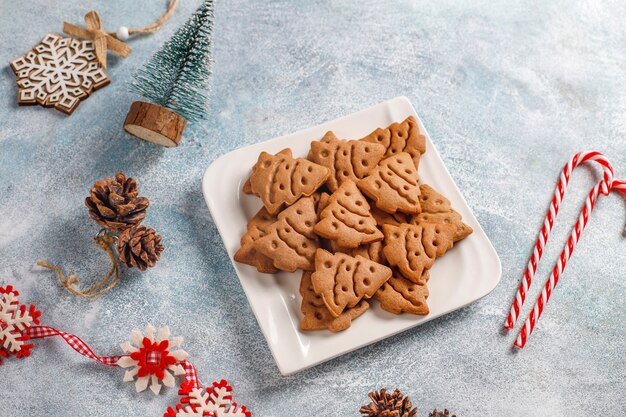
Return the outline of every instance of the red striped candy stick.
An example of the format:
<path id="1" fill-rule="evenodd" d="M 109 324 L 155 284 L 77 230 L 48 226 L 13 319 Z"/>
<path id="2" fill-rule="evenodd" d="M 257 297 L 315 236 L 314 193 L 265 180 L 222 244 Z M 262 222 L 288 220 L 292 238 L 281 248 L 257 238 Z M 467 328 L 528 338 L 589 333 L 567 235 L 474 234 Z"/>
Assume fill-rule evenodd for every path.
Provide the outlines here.
<path id="1" fill-rule="evenodd" d="M 543 311 L 545 305 L 548 301 L 553 290 L 558 282 L 560 276 L 565 268 L 567 261 L 571 256 L 583 230 L 588 222 L 588 217 L 595 205 L 598 195 L 601 193 L 606 195 L 602 189 L 607 183 L 609 192 L 612 189 L 626 195 L 626 181 L 622 180 L 615 180 L 606 182 L 606 176 L 605 179 L 594 187 L 590 192 L 577 222 L 574 227 L 565 247 L 553 269 L 552 274 L 544 286 L 542 292 L 529 316 L 523 325 L 515 343 L 518 348 L 523 348 L 526 342 Z"/>
<path id="2" fill-rule="evenodd" d="M 594 207 L 600 193 L 608 195 L 613 184 L 613 169 L 607 158 L 599 152 L 582 152 L 575 155 L 564 167 L 548 212 L 535 246 L 516 296 L 506 321 L 505 328 L 510 329 L 514 326 L 537 268 L 539 262 L 558 213 L 560 205 L 570 180 L 572 171 L 581 164 L 587 161 L 596 161 L 604 168 L 603 180 L 590 191 L 584 207 L 563 251 L 530 316 L 524 325 L 515 344 L 520 348 L 524 346 L 553 290 L 571 255 L 578 240 L 588 221 L 589 216 Z"/>

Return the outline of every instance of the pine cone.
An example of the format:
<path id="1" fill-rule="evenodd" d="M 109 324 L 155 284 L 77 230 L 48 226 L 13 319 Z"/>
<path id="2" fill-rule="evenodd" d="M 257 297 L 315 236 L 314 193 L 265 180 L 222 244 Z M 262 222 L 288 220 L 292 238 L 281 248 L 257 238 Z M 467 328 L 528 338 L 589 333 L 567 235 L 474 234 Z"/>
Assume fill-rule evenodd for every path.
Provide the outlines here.
<path id="1" fill-rule="evenodd" d="M 125 229 L 119 237 L 117 248 L 119 257 L 122 263 L 130 268 L 134 266 L 143 271 L 150 267 L 154 266 L 160 258 L 160 253 L 165 249 L 161 244 L 161 236 L 156 234 L 155 230 L 142 225 Z"/>
<path id="2" fill-rule="evenodd" d="M 144 197 L 138 197 L 138 188 L 135 179 L 131 177 L 127 178 L 122 172 L 115 174 L 115 178 L 107 178 L 95 182 L 90 191 L 90 196 L 85 199 L 85 203 L 88 208 L 90 216 L 102 227 L 113 232 L 120 232 L 128 227 L 137 225 L 143 221 L 146 215 L 146 210 L 149 205 L 149 200 Z"/>
<path id="3" fill-rule="evenodd" d="M 434 412 L 429 413 L 429 417 L 456 417 L 456 415 L 450 415 L 450 414 L 447 408 L 443 411 L 439 411 L 436 409 L 432 411 Z"/>
<path id="4" fill-rule="evenodd" d="M 361 407 L 360 411 L 363 415 L 363 417 L 417 417 L 417 408 L 412 408 L 412 404 L 408 396 L 404 397 L 402 393 L 397 389 L 392 394 L 388 394 L 385 387 L 378 392 L 374 391 L 369 393 L 372 402 L 365 406 Z"/>

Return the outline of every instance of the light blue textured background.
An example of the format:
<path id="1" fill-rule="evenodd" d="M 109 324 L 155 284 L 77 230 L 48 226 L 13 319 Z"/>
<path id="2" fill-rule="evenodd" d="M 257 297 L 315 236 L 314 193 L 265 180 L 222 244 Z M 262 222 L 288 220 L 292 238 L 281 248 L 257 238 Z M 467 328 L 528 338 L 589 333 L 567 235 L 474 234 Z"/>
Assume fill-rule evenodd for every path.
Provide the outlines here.
<path id="1" fill-rule="evenodd" d="M 560 167 L 578 150 L 603 150 L 626 176 L 626 4 L 622 1 L 331 1 L 220 1 L 216 6 L 213 95 L 208 120 L 188 128 L 182 146 L 168 151 L 125 135 L 121 126 L 133 97 L 125 88 L 133 73 L 188 17 L 200 2 L 183 0 L 171 21 L 159 33 L 130 41 L 134 52 L 126 59 L 109 58 L 111 85 L 93 94 L 70 118 L 54 110 L 17 107 L 15 78 L 6 63 L 37 44 L 48 31 L 60 31 L 64 20 L 79 23 L 89 9 L 99 10 L 107 29 L 146 24 L 163 11 L 166 1 L 0 1 L 0 211 L 0 283 L 12 283 L 43 311 L 43 323 L 83 336 L 99 354 L 116 354 L 133 327 L 167 324 L 181 336 L 204 382 L 225 377 L 233 383 L 237 400 L 248 405 L 256 416 L 355 416 L 372 388 L 398 387 L 411 396 L 423 415 L 435 407 L 447 407 L 461 416 L 622 416 L 626 415 L 625 242 L 626 205 L 621 197 L 601 198 L 582 241 L 526 349 L 512 353 L 513 334 L 500 335 L 501 325 L 544 215 Z M 469 307 L 405 333 L 291 377 L 282 377 L 276 368 L 201 196 L 200 183 L 204 169 L 218 156 L 233 149 L 334 119 L 401 94 L 410 97 L 451 173 L 502 258 L 503 281 L 491 295 Z M 87 361 L 58 340 L 43 340 L 27 360 L 9 359 L 0 369 L 0 416 L 160 416 L 177 398 L 174 389 L 155 399 L 151 393 L 136 394 L 132 385 L 122 382 L 123 371 Z M 37 258 L 56 262 L 86 278 L 101 275 L 107 263 L 91 240 L 98 228 L 88 217 L 82 202 L 91 183 L 121 170 L 137 178 L 142 193 L 153 201 L 146 222 L 162 233 L 167 249 L 157 267 L 145 273 L 125 270 L 122 285 L 94 302 L 67 295 L 52 274 L 32 268 Z M 588 188 L 599 178 L 597 169 L 579 169 L 576 174 L 551 246 L 537 279 L 542 282 L 561 247 Z M 531 305 L 539 286 L 530 292 Z"/>

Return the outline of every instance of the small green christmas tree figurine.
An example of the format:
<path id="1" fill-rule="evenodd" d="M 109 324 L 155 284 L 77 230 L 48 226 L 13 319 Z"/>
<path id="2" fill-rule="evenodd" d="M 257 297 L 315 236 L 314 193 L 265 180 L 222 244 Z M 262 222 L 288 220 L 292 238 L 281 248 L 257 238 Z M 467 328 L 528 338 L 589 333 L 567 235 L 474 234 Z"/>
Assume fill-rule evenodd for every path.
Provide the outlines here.
<path id="1" fill-rule="evenodd" d="M 204 2 L 188 21 L 164 45 L 137 74 L 135 82 L 130 87 L 151 102 L 136 101 L 132 104 L 124 124 L 124 129 L 131 134 L 145 140 L 169 147 L 173 147 L 178 145 L 187 122 L 202 119 L 206 117 L 209 96 L 212 59 L 211 51 L 214 14 L 213 9 L 213 0 L 204 0 Z"/>

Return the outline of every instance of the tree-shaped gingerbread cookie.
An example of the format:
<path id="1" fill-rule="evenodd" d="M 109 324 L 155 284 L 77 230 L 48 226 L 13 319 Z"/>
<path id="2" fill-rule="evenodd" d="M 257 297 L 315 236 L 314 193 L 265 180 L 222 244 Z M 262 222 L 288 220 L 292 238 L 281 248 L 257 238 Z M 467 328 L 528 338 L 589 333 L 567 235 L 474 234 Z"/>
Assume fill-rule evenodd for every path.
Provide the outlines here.
<path id="1" fill-rule="evenodd" d="M 428 224 L 418 225 L 404 224 L 400 227 L 386 224 L 382 226 L 385 237 L 383 252 L 389 264 L 399 269 L 403 276 L 413 282 L 421 285 L 425 285 L 424 271 L 431 268 L 436 258 L 444 255 L 453 245 L 453 238 L 456 228 L 452 225 Z"/>
<path id="2" fill-rule="evenodd" d="M 322 249 L 318 249 L 315 258 L 315 271 L 311 277 L 315 293 L 321 296 L 328 310 L 333 317 L 339 317 L 346 308 L 354 308 L 362 298 L 370 299 L 376 292 L 392 275 L 391 269 L 360 256 L 352 257 L 339 252 L 334 254 Z"/>
<path id="3" fill-rule="evenodd" d="M 252 219 L 248 223 L 246 232 L 242 237 L 240 243 L 240 249 L 235 253 L 234 257 L 235 261 L 255 266 L 259 272 L 266 273 L 274 273 L 279 271 L 273 265 L 272 259 L 258 252 L 254 246 L 255 242 L 267 234 L 269 229 L 278 219 L 270 215 L 263 206 Z"/>
<path id="4" fill-rule="evenodd" d="M 327 185 L 330 191 L 334 192 L 347 179 L 357 182 L 356 181 L 368 175 L 376 166 L 380 161 L 385 153 L 386 149 L 383 145 L 356 140 L 339 140 L 333 132 L 328 131 L 321 141 L 313 141 L 308 156 L 309 160 L 326 167 L 330 170 L 330 177 L 328 178 Z"/>
<path id="5" fill-rule="evenodd" d="M 382 240 L 384 235 L 376 228 L 376 221 L 370 213 L 370 206 L 353 181 L 347 180 L 328 198 L 328 205 L 321 211 L 320 220 L 315 226 L 314 230 L 318 235 L 335 242 L 339 247 L 348 248 L 355 248 L 360 245 Z"/>
<path id="6" fill-rule="evenodd" d="M 274 215 L 285 206 L 289 206 L 294 203 L 302 196 L 310 196 L 328 179 L 330 172 L 327 168 L 302 158 L 293 159 L 290 149 L 286 149 L 275 155 L 264 152 L 261 153 L 250 177 L 250 188 L 253 193 L 260 197 L 269 214 Z"/>
<path id="7" fill-rule="evenodd" d="M 420 315 L 425 315 L 429 313 L 429 309 L 426 300 L 429 294 L 427 285 L 419 285 L 405 278 L 395 270 L 394 275 L 376 292 L 375 296 L 376 300 L 380 302 L 381 308 L 394 314 L 398 314 L 405 312 Z M 427 281 L 429 272 L 425 270 L 423 280 Z"/>
<path id="8" fill-rule="evenodd" d="M 275 268 L 293 273 L 297 269 L 314 270 L 315 251 L 319 246 L 318 239 L 312 228 L 317 220 L 314 196 L 302 198 L 296 203 L 279 213 L 277 221 L 267 228 L 267 233 L 254 243 L 254 248 L 259 253 L 271 259 Z"/>
<path id="9" fill-rule="evenodd" d="M 369 176 L 357 182 L 358 186 L 362 192 L 375 201 L 377 208 L 388 213 L 395 213 L 399 211 L 410 214 L 417 214 L 421 212 L 419 199 L 420 193 L 420 188 L 418 182 L 418 174 L 410 155 L 404 151 L 381 161 L 379 165 L 373 170 Z"/>
<path id="10" fill-rule="evenodd" d="M 302 297 L 301 310 L 303 314 L 303 318 L 300 324 L 300 330 L 318 330 L 327 329 L 333 332 L 337 332 L 345 330 L 351 326 L 351 322 L 363 314 L 369 307 L 369 303 L 363 299 L 353 308 L 345 310 L 337 317 L 333 317 L 327 308 L 321 296 L 315 293 L 312 284 L 310 271 L 304 271 L 302 276 L 299 290 Z"/>
<path id="11" fill-rule="evenodd" d="M 426 144 L 425 135 L 421 133 L 417 121 L 412 115 L 400 123 L 394 123 L 384 129 L 380 128 L 361 139 L 363 141 L 382 144 L 386 149 L 385 158 L 401 152 L 406 152 L 410 154 L 414 162 L 416 168 L 418 167 L 420 156 L 426 152 Z"/>
<path id="12" fill-rule="evenodd" d="M 460 241 L 470 235 L 474 230 L 462 221 L 461 215 L 453 209 L 449 200 L 427 184 L 422 184 L 420 187 L 420 205 L 422 212 L 411 219 L 412 224 L 428 223 L 433 224 L 453 224 L 456 228 L 455 233 L 453 238 L 454 242 Z"/>

